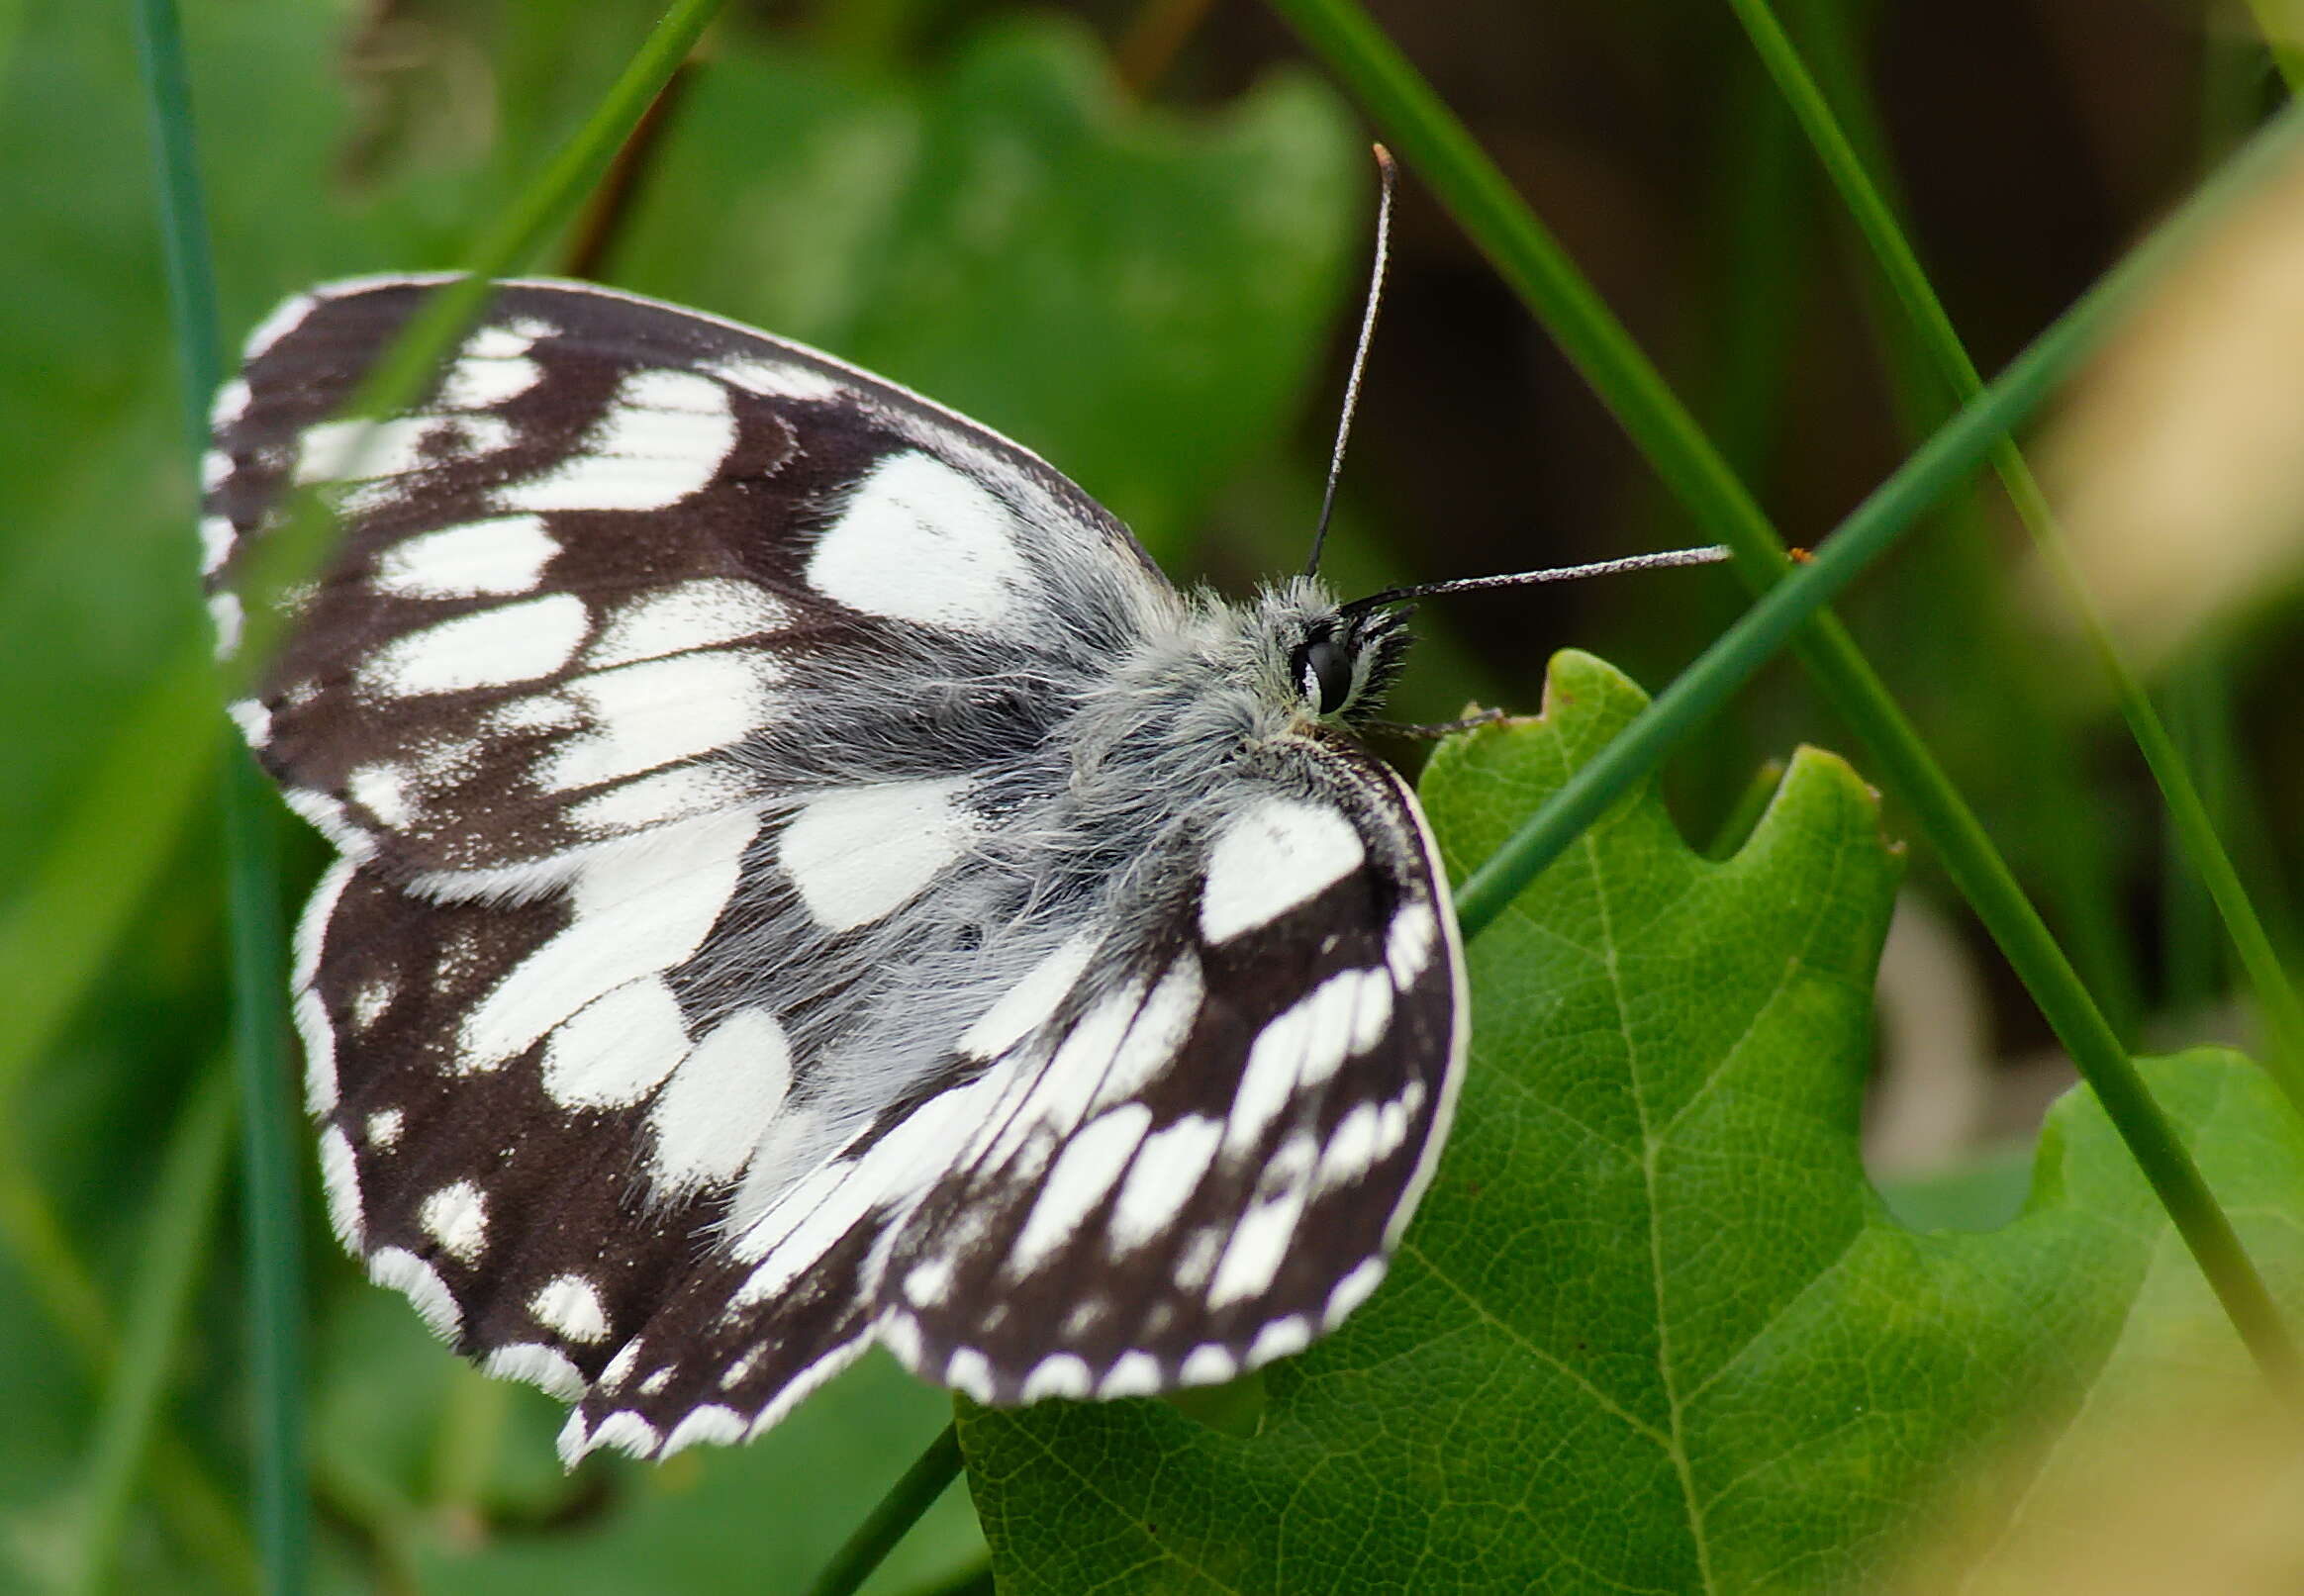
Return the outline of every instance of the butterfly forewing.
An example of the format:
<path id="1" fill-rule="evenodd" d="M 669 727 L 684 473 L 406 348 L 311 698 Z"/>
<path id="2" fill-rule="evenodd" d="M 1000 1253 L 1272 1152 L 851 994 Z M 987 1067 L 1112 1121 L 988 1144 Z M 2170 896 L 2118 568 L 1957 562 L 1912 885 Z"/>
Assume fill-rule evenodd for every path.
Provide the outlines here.
<path id="1" fill-rule="evenodd" d="M 644 300 L 569 285 L 506 284 L 423 405 L 372 429 L 333 419 L 431 285 L 388 279 L 340 286 L 287 307 L 260 330 L 242 375 L 219 401 L 206 528 L 211 586 L 229 620 L 235 578 L 291 485 L 320 485 L 339 502 L 342 540 L 242 722 L 299 803 L 342 840 L 374 839 L 410 871 L 517 869 L 584 844 L 814 782 L 948 774 L 978 751 L 965 738 L 929 735 L 924 711 L 943 706 L 1018 738 L 1041 713 L 1017 692 L 938 706 L 910 692 L 856 695 L 888 724 L 841 725 L 806 711 L 827 678 L 918 687 L 925 658 L 981 682 L 1030 682 L 1042 656 L 1076 660 L 1161 601 L 1161 582 L 1122 527 L 1028 452 L 887 384 L 766 335 Z M 730 757 L 780 725 L 794 729 L 775 760 Z"/>
<path id="2" fill-rule="evenodd" d="M 648 1453 L 755 1434 L 878 1336 L 920 1372 L 993 1400 L 1139 1392 L 1221 1378 L 1300 1347 L 1367 1295 L 1438 1147 L 1463 1051 L 1461 969 L 1441 881 L 1412 799 L 1385 768 L 1331 733 L 1227 731 L 1250 699 L 1209 606 L 1179 601 L 1119 524 L 1030 453 L 914 396 L 812 351 L 677 308 L 573 284 L 505 284 L 422 404 L 365 432 L 332 419 L 433 284 L 403 278 L 323 288 L 271 318 L 219 402 L 205 532 L 212 599 L 229 648 L 249 557 L 304 485 L 332 498 L 342 538 L 237 718 L 295 803 L 342 850 L 299 933 L 298 1003 L 333 1219 L 347 1242 L 468 1355 L 580 1402 L 563 1447 Z M 1166 752 L 1139 760 L 1128 737 L 1149 724 Z"/>

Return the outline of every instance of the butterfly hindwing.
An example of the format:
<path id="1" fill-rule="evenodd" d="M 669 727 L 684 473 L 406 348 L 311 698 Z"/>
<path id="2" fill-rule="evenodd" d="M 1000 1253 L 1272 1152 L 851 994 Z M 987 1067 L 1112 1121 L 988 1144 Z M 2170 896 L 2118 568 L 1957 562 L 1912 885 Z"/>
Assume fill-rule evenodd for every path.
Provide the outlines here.
<path id="1" fill-rule="evenodd" d="M 1306 745 L 1290 771 L 1222 796 L 1166 876 L 1172 888 L 1126 941 L 1100 947 L 1046 1023 L 1009 1043 L 992 1067 L 1011 1079 L 969 1154 L 922 1198 L 898 1240 L 882 1284 L 883 1335 L 916 1370 L 993 1401 L 1126 1394 L 1222 1380 L 1305 1346 L 1373 1291 L 1446 1132 L 1464 1046 L 1461 955 L 1429 839 L 1411 799 L 1392 772 L 1347 744 Z"/>

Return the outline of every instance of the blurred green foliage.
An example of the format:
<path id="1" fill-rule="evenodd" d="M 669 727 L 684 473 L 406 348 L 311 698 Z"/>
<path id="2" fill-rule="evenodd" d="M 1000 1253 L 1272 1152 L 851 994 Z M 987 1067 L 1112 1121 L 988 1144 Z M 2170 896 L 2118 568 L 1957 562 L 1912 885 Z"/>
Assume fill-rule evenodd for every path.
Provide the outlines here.
<path id="1" fill-rule="evenodd" d="M 1699 1241 L 1706 1214 L 1740 1204 L 1782 1228 L 1783 1247 L 1692 1248 L 1678 1284 L 1786 1315 L 1778 1367 L 1713 1388 L 1736 1414 L 1680 1448 L 1699 1483 L 1752 1463 L 1774 1483 L 1723 1508 L 1743 1547 L 1718 1588 L 1818 1588 L 1859 1565 L 1925 1474 L 2044 1391 L 2070 1404 L 2220 1334 L 2091 1106 L 2060 1109 L 2024 1222 L 1993 1237 L 1916 1237 L 1883 1219 L 1858 1177 L 1853 1142 L 1870 954 L 1891 874 L 1846 769 L 1809 756 L 1757 836 L 1779 876 L 1673 931 L 1608 943 L 1569 899 L 1612 870 L 1634 896 L 1719 874 L 1682 853 L 1652 798 L 1615 817 L 1582 876 L 1562 870 L 1480 950 L 1482 1037 L 1459 1141 L 1392 1288 L 1214 1427 L 1158 1403 L 970 1417 L 971 1482 L 1014 1589 L 1188 1589 L 1187 1561 L 1242 1589 L 1348 1589 L 1380 1565 L 1424 1588 L 1682 1584 L 1696 1547 L 1655 1463 L 1596 1448 L 1600 1387 L 1680 1424 L 1658 1336 L 1728 1332 L 1700 1302 L 1646 1313 L 1612 1268 L 1670 1212 Z M 1180 112 L 1130 95 L 1083 17 L 882 0 L 730 10 L 685 85 L 600 260 L 602 277 L 816 342 L 1012 433 L 1114 508 L 1179 576 L 1293 565 L 1316 502 L 1339 332 L 1360 266 L 1369 173 L 1348 109 L 1239 17 L 1218 16 Z M 0 903 L 25 885 L 108 759 L 145 760 L 155 792 L 202 750 L 123 742 L 133 708 L 195 635 L 194 559 L 142 102 L 126 15 L 58 0 L 0 5 Z M 1479 6 L 1428 23 L 1487 134 L 1573 215 L 1570 230 L 1788 525 L 1823 525 L 1940 408 L 1913 354 L 1851 272 L 1787 120 L 1717 18 L 1641 8 L 1554 8 L 1482 33 Z M 316 1447 L 325 1590 L 797 1591 L 948 1417 L 948 1401 L 873 1357 L 752 1447 L 559 1472 L 556 1403 L 470 1374 L 343 1261 L 313 1219 Z M 658 9 L 650 0 L 210 0 L 186 15 L 229 335 L 317 278 L 450 265 L 597 99 Z M 68 1292 L 19 1200 L 40 1193 L 117 1313 L 171 1128 L 224 1028 L 214 821 L 200 814 L 32 1078 L 0 1087 L 0 1592 L 62 1580 L 94 1405 L 89 1354 L 48 1307 Z M 1865 636 L 2056 916 L 2106 1002 L 2145 1014 L 2162 929 L 2132 900 L 2164 892 L 2166 1026 L 2225 992 L 2222 953 L 2181 870 L 2160 889 L 2143 802 L 2094 716 L 2002 612 L 1990 502 L 1974 499 L 1849 607 Z M 1349 589 L 1681 540 L 1677 521 L 1506 304 L 1507 334 L 1470 315 L 1496 293 L 1409 193 L 1401 276 L 1330 571 Z M 1796 907 L 1833 941 L 1810 1031 L 1770 1043 L 1741 1116 L 1644 1194 L 1556 1106 L 1626 1090 L 1623 1065 L 1564 1015 L 1597 951 L 1633 957 L 1662 1016 Z M 247 1549 L 212 1522 L 245 1510 L 239 1260 L 226 1244 L 181 1344 L 160 1453 L 114 1557 L 118 1589 L 244 1589 Z M 1563 630 L 1664 675 L 1735 610 L 1725 582 L 1510 597 L 1432 613 L 1400 712 L 1438 718 L 1473 697 L 1521 704 Z M 2249 684 L 2279 678 L 2276 626 L 2191 664 L 2187 724 L 2256 876 L 2277 894 L 2298 756 L 2249 747 Z M 2154 1077 L 2291 1280 L 2296 1150 L 2279 1107 L 2230 1056 L 2193 1055 Z M 1510 801 L 1471 797 L 1461 750 L 1432 779 L 1461 865 L 1501 832 L 1634 693 L 1596 665 L 1567 664 L 1584 695 L 1554 728 L 1497 736 Z M 1699 833 L 1817 718 L 1798 686 L 1774 680 L 1668 777 Z M 1851 125 L 1887 149 L 1863 54 L 1902 36 L 1869 4 L 1790 0 L 1783 7 Z M 1527 108 L 1614 97 L 1684 247 L 1596 157 L 1525 135 Z M 986 1553 L 971 1502 L 953 1491 L 867 1587 L 883 1596 L 967 1579 Z M 2000 1155 L 1896 1194 L 1906 1222 L 1984 1230 L 2014 1207 L 2024 1168 Z M 1991 254 L 1946 293 L 1998 339 L 2038 319 Z M 2261 98 L 2257 52 L 2212 41 L 2216 146 Z M 1943 134 L 1915 201 L 1928 221 L 1949 169 L 1981 193 L 1972 117 Z M 1681 1037 L 1649 1061 L 1684 1085 L 1705 1052 Z M 1169 8 L 1088 8 L 1108 39 Z"/>

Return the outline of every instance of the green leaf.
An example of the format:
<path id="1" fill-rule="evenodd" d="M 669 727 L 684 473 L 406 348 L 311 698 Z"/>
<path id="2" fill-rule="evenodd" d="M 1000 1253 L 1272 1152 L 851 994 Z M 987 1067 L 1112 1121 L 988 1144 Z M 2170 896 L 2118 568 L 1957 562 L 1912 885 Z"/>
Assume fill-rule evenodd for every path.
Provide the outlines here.
<path id="1" fill-rule="evenodd" d="M 1870 982 L 1899 867 L 1867 788 L 1834 756 L 1802 749 L 1747 845 L 1722 864 L 1692 853 L 1646 791 L 1614 808 L 1472 948 L 1477 1040 L 1452 1146 L 1385 1288 L 1335 1337 L 1267 1372 L 1268 1407 L 1255 1437 L 1219 1434 L 1157 1402 L 964 1412 L 962 1442 L 1004 1591 L 1642 1590 L 1745 1592 L 1840 1589 L 1877 1567 L 1918 1502 L 2020 1416 L 2062 1432 L 2057 1464 L 2102 1446 L 2106 1390 L 2149 1391 L 2148 1371 L 2187 1363 L 2246 1379 L 2247 1361 L 2110 1128 L 2085 1096 L 2062 1105 L 2044 1142 L 2027 1215 L 1992 1235 L 1917 1234 L 1893 1222 L 1865 1179 L 1856 1136 L 1869 1045 Z M 1643 705 L 1638 690 L 1596 659 L 1565 653 L 1551 670 L 1545 717 L 1455 738 L 1436 755 L 1422 791 L 1453 871 L 1474 864 Z M 2277 1278 L 2304 1275 L 2295 1192 L 2304 1189 L 2304 1133 L 2261 1079 L 2224 1054 L 2163 1063 L 2154 1075 L 2237 1221 Z"/>

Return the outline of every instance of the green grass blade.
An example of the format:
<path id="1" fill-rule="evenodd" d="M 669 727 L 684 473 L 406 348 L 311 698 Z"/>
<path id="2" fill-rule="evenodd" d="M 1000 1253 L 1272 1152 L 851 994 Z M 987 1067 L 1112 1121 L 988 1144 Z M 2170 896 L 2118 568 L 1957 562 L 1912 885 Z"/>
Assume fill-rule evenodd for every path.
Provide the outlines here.
<path id="1" fill-rule="evenodd" d="M 244 749 L 227 754 L 222 793 L 234 999 L 233 1039 L 241 1091 L 242 1225 L 247 1276 L 249 1367 L 254 1409 L 255 1528 L 270 1591 L 289 1594 L 305 1588 L 310 1564 L 310 1487 L 304 1404 L 306 1374 L 305 1292 L 298 1121 L 286 1025 L 286 942 L 277 816 L 268 784 Z"/>
<path id="2" fill-rule="evenodd" d="M 960 1474 L 963 1460 L 955 1425 L 947 1425 L 891 1488 L 809 1588 L 808 1596 L 852 1596 L 901 1540 Z"/>
<path id="3" fill-rule="evenodd" d="M 1805 624 L 1796 650 L 1824 693 L 1867 744 L 1885 784 L 1903 799 L 2107 1109 L 2267 1377 L 2288 1394 L 2299 1388 L 2299 1360 L 2259 1278 L 2110 1027 L 1973 815 L 1845 631 L 1820 607 L 1970 469 L 2063 376 L 2136 285 L 2160 267 L 2205 214 L 2295 145 L 2301 121 L 2292 112 L 2243 149 L 2175 219 L 2137 248 L 1857 510 L 1813 563 L 1783 579 L 1468 882 L 1459 903 L 1469 923 L 1485 924 L 1582 830 Z M 1353 0 L 1274 0 L 1275 5 L 1369 107 L 1392 141 L 1533 310 L 1696 519 L 1735 551 L 1746 578 L 1762 584 L 1782 573 L 1785 556 L 1766 517 L 1645 355 L 1438 97 Z"/>
<path id="4" fill-rule="evenodd" d="M 418 399 L 437 366 L 481 313 L 496 279 L 516 273 L 533 261 L 604 174 L 720 8 L 723 0 L 676 0 L 585 122 L 471 249 L 460 278 L 428 295 L 417 314 L 363 380 L 341 414 L 344 418 L 373 420 L 393 415 Z M 240 682 L 254 681 L 277 643 L 283 609 L 271 597 L 310 579 L 320 568 L 335 537 L 333 518 L 318 491 L 301 493 L 287 521 L 268 537 L 243 580 L 248 591 L 243 641 L 233 670 Z"/>
<path id="5" fill-rule="evenodd" d="M 231 1149 L 234 1075 L 229 1061 L 218 1059 L 195 1085 L 163 1158 L 149 1210 L 137 1284 L 130 1301 L 120 1356 L 116 1359 L 90 1449 L 68 1589 L 75 1593 L 94 1593 L 105 1580 L 129 1502 L 147 1458 L 174 1361 L 173 1354 L 199 1277 L 206 1266 Z"/>
<path id="6" fill-rule="evenodd" d="M 309 1564 L 310 1525 L 303 1415 L 303 1270 L 290 1113 L 281 870 L 272 801 L 246 754 L 229 758 L 222 787 L 233 977 L 233 1038 L 242 1103 L 243 1222 L 247 1260 L 251 1390 L 255 1413 L 254 1481 L 256 1536 L 268 1590 L 292 1594 L 305 1588 Z M 180 25 L 172 0 L 138 0 L 138 45 L 154 127 L 159 214 L 190 458 L 196 465 L 205 451 L 208 399 L 222 379 L 221 329 Z M 139 1379 L 155 1377 L 130 1363 L 117 1386 L 128 1424 L 134 1424 Z M 212 704 L 198 742 L 188 737 L 170 746 L 196 746 L 220 739 Z M 123 1449 L 142 1439 L 132 1429 L 118 1441 Z M 134 1453 L 117 1459 L 125 1470 Z"/>
<path id="7" fill-rule="evenodd" d="M 2160 790 L 2183 849 L 2218 909 L 2261 1009 L 2268 1032 L 2265 1065 L 2291 1100 L 2304 1112 L 2304 1007 L 2218 834 L 2192 776 L 2157 710 L 2098 610 L 2083 574 L 2068 553 L 2045 495 L 2015 441 L 2004 436 L 1992 443 L 1991 461 L 2020 516 L 2064 590 Z M 1728 0 L 1846 205 L 1901 307 L 1955 394 L 1965 401 L 1982 392 L 1983 383 L 1902 230 L 1767 0 Z"/>
<path id="8" fill-rule="evenodd" d="M 1980 482 L 1950 498 L 1908 565 L 1915 589 L 1934 594 L 1933 617 L 1972 655 L 1972 675 L 1994 684 L 1994 692 L 1969 695 L 1963 706 L 1978 743 L 2000 749 L 2002 791 L 2023 796 L 2028 815 L 2044 817 L 2024 835 L 2048 917 L 2116 1033 L 2132 1045 L 2145 1008 L 2139 951 L 2126 926 L 2114 859 L 2116 830 L 2094 819 L 2095 797 L 2085 783 L 2086 744 L 2052 683 L 2032 662 L 2033 639 L 2020 634 L 2010 613 L 2002 554 Z M 1804 45 L 1808 67 L 1892 214 L 1906 213 L 1862 59 L 1864 8 L 1837 0 L 1777 0 Z M 1881 349 L 1897 416 L 1913 446 L 1944 422 L 1968 395 L 1943 381 L 1936 359 L 1884 284 L 1873 274 L 1862 282 L 1868 317 Z M 1774 81 L 1764 71 L 1753 74 L 1796 144 L 1806 141 Z"/>

